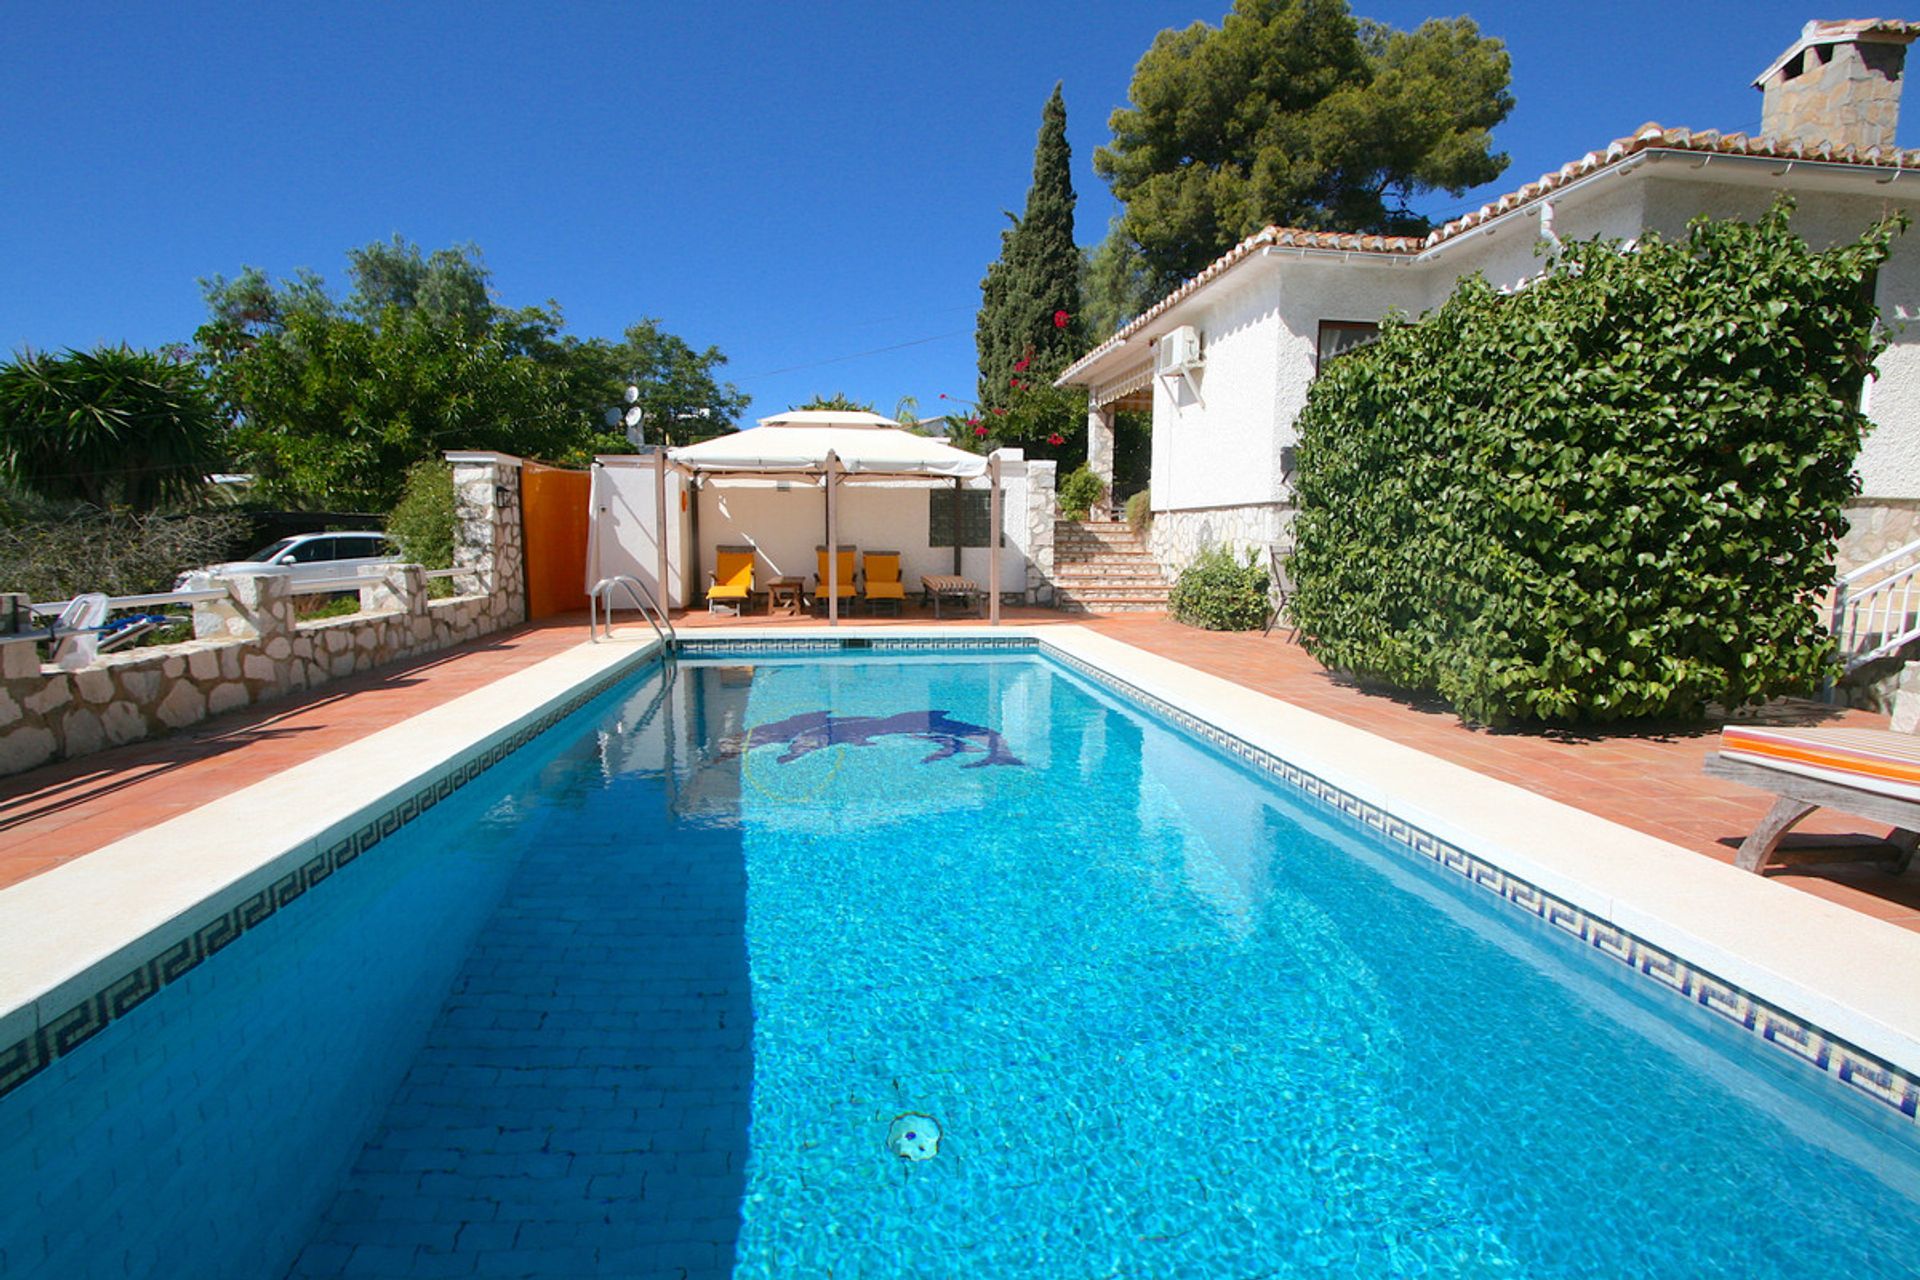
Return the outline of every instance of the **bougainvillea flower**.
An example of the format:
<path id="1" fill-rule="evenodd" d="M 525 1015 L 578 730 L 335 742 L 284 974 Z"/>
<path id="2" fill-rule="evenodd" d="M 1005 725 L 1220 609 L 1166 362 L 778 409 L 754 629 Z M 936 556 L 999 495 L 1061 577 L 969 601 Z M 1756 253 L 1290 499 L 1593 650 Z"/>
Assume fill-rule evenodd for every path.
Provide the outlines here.
<path id="1" fill-rule="evenodd" d="M 1055 446 L 1059 446 L 1065 443 L 1064 437 L 1058 433 L 1053 433 L 1048 438 L 1048 444 Z"/>
<path id="2" fill-rule="evenodd" d="M 966 419 L 967 424 L 971 426 L 977 426 L 980 424 L 980 420 L 977 416 L 973 416 Z"/>
<path id="3" fill-rule="evenodd" d="M 1023 357 L 1013 364 L 1013 369 L 1017 372 L 1025 372 L 1030 365 L 1030 358 Z"/>
<path id="4" fill-rule="evenodd" d="M 1018 378 L 1009 378 L 1009 386 L 1018 390 L 1022 385 Z"/>
<path id="5" fill-rule="evenodd" d="M 992 413 L 997 416 L 1004 416 L 1007 412 L 1006 408 L 996 407 L 992 409 Z"/>
<path id="6" fill-rule="evenodd" d="M 949 399 L 947 393 L 940 393 L 938 398 L 943 399 Z"/>
<path id="7" fill-rule="evenodd" d="M 983 425 L 975 426 L 974 435 L 984 437 L 987 433 L 987 428 Z"/>
<path id="8" fill-rule="evenodd" d="M 1066 328 L 1070 320 L 1070 314 L 1065 310 L 1056 310 L 1053 314 L 1053 323 L 1055 328 Z"/>

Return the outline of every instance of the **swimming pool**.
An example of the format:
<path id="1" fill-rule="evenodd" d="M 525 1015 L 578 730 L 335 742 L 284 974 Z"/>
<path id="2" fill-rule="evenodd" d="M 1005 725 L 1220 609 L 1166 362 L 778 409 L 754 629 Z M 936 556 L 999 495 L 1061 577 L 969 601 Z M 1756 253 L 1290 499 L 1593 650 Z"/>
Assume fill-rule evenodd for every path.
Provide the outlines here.
<path id="1" fill-rule="evenodd" d="M 1704 1009 L 1623 980 L 1606 952 L 1383 840 L 1364 819 L 1305 796 L 1056 661 L 1005 651 L 853 654 L 719 653 L 657 669 L 596 699 L 287 906 L 0 1100 L 0 1270 L 7 1274 L 408 1275 L 454 1274 L 1217 1275 L 1908 1275 L 1920 1264 L 1920 1170 L 1911 1121 L 1851 1094 Z"/>

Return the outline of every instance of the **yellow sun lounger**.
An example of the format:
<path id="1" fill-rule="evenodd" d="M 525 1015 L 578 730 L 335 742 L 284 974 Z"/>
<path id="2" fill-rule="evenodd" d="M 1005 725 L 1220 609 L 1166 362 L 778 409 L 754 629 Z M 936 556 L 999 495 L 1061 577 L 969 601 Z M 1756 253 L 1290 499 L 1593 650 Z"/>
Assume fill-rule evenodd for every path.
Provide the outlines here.
<path id="1" fill-rule="evenodd" d="M 710 613 L 731 610 L 737 617 L 750 602 L 754 584 L 755 551 L 753 547 L 721 546 L 716 548 L 716 568 L 709 573 L 708 608 Z"/>
<path id="2" fill-rule="evenodd" d="M 856 547 L 842 544 L 837 550 L 836 561 L 837 584 L 834 593 L 842 600 L 850 600 L 857 592 L 854 584 Z M 826 546 L 816 545 L 817 566 L 815 599 L 823 605 L 829 593 L 829 571 Z"/>
<path id="3" fill-rule="evenodd" d="M 1722 730 L 1720 750 L 1705 761 L 1706 773 L 1775 793 L 1777 799 L 1769 813 L 1741 845 L 1735 862 L 1744 870 L 1759 872 L 1773 860 L 1787 831 L 1821 806 L 1889 824 L 1895 829 L 1887 838 L 1897 872 L 1905 870 L 1920 839 L 1920 736 L 1879 729 L 1730 726 Z M 1864 856 L 1857 850 L 1794 854 L 1792 861 L 1859 860 Z"/>
<path id="4" fill-rule="evenodd" d="M 883 603 L 890 605 L 895 616 L 900 613 L 905 599 L 905 591 L 901 576 L 900 552 L 895 551 L 868 551 L 861 557 L 864 583 L 863 595 L 870 612 Z"/>

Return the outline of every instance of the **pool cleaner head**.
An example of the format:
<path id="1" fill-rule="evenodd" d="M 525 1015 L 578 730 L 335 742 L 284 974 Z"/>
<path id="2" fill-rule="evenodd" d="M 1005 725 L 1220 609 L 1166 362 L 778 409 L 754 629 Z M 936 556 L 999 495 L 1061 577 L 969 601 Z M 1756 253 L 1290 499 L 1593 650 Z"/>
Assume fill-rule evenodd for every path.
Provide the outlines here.
<path id="1" fill-rule="evenodd" d="M 930 1116 L 917 1113 L 906 1113 L 896 1118 L 891 1124 L 887 1140 L 888 1150 L 902 1159 L 912 1161 L 925 1161 L 936 1155 L 942 1134 L 939 1123 Z"/>

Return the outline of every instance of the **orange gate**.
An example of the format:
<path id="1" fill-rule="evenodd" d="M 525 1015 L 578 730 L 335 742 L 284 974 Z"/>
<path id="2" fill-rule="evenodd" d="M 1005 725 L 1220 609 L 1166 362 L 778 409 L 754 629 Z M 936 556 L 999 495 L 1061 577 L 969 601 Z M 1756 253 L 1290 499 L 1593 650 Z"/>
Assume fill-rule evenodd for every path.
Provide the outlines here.
<path id="1" fill-rule="evenodd" d="M 521 495 L 528 619 L 532 620 L 588 608 L 585 578 L 590 514 L 590 473 L 526 463 L 522 466 Z"/>

